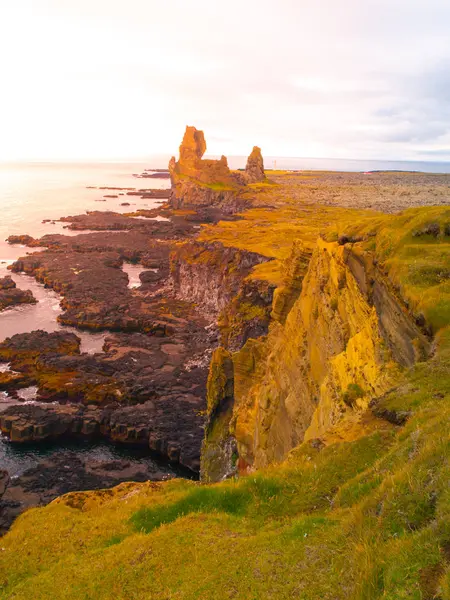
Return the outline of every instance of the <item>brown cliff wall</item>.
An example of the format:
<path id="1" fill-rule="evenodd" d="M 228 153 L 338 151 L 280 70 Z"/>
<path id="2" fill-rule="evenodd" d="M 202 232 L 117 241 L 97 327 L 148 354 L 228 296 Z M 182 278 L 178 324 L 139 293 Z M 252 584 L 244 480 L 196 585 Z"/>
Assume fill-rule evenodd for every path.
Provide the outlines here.
<path id="1" fill-rule="evenodd" d="M 235 439 L 240 469 L 257 468 L 285 459 L 288 452 L 304 440 L 320 437 L 330 427 L 349 417 L 353 418 L 367 409 L 370 401 L 387 390 L 401 368 L 409 366 L 429 353 L 429 341 L 410 316 L 401 299 L 373 262 L 370 254 L 358 250 L 357 246 L 329 243 L 319 240 L 304 278 L 295 277 L 296 267 L 301 275 L 300 261 L 305 259 L 300 250 L 290 260 L 291 284 L 277 290 L 272 315 L 278 317 L 272 323 L 267 337 L 249 341 L 237 352 L 232 355 L 234 400 L 233 415 L 221 425 L 229 429 L 220 435 L 229 442 L 229 436 Z M 209 478 L 206 464 L 202 469 L 204 477 Z M 217 464 L 213 474 L 217 478 Z"/>

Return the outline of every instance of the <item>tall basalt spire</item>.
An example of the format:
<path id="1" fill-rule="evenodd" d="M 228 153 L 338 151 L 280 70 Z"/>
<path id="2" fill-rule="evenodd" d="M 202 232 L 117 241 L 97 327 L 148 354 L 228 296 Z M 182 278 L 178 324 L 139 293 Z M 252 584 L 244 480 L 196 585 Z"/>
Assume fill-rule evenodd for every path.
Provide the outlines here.
<path id="1" fill-rule="evenodd" d="M 261 150 L 258 146 L 254 146 L 252 151 L 248 158 L 245 172 L 247 183 L 253 183 L 263 181 L 266 179 L 264 168 L 264 163 L 262 155 Z"/>

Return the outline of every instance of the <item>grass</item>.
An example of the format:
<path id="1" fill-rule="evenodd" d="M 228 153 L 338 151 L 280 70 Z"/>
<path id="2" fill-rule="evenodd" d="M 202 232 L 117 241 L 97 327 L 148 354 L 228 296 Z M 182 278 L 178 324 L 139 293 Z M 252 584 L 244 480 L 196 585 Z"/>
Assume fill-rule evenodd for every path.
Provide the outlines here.
<path id="1" fill-rule="evenodd" d="M 194 513 L 202 513 L 221 512 L 229 514 L 241 514 L 251 498 L 243 490 L 237 489 L 219 489 L 202 487 L 191 490 L 188 494 L 173 504 L 159 506 L 152 508 L 142 508 L 132 515 L 131 522 L 136 531 L 149 533 L 154 529 L 164 524 L 171 523 L 181 517 Z"/>

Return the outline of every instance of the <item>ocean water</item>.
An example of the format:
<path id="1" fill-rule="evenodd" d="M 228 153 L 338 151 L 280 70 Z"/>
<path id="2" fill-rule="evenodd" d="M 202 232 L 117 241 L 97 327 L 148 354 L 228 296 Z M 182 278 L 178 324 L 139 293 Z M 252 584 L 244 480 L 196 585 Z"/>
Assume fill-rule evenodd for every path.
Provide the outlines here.
<path id="1" fill-rule="evenodd" d="M 99 443 L 81 440 L 59 444 L 55 443 L 25 444 L 19 446 L 10 444 L 0 433 L 0 468 L 8 470 L 11 477 L 19 476 L 28 469 L 36 466 L 39 461 L 55 452 L 64 451 L 74 452 L 87 460 L 112 461 L 118 459 L 124 459 L 136 463 L 157 466 L 161 472 L 172 474 L 178 472 L 168 465 L 151 457 L 142 449 L 125 447 L 118 445 Z"/>
<path id="2" fill-rule="evenodd" d="M 133 177 L 133 173 L 139 174 L 149 167 L 149 163 L 96 163 L 92 164 L 74 163 L 32 163 L 14 164 L 0 163 L 0 260 L 13 259 L 18 255 L 15 249 L 4 243 L 5 238 L 12 234 L 29 234 L 36 237 L 51 233 L 71 233 L 63 229 L 63 224 L 42 223 L 46 219 L 55 219 L 94 210 L 111 210 L 117 212 L 128 212 L 134 209 L 151 207 L 155 205 L 152 200 L 142 200 L 138 197 L 121 195 L 116 198 L 102 198 L 107 194 L 120 194 L 117 191 L 86 189 L 90 186 L 98 186 L 141 188 L 168 188 L 169 182 L 165 179 L 142 179 Z M 130 207 L 119 206 L 124 201 L 131 203 Z"/>
<path id="3" fill-rule="evenodd" d="M 30 163 L 9 165 L 0 163 L 0 278 L 10 273 L 7 268 L 14 260 L 34 250 L 18 245 L 8 245 L 5 240 L 10 234 L 29 234 L 36 238 L 48 233 L 79 234 L 65 228 L 67 223 L 51 223 L 44 221 L 95 210 L 111 210 L 120 213 L 157 206 L 157 201 L 132 196 L 120 195 L 119 191 L 92 189 L 96 187 L 149 188 L 165 189 L 170 185 L 167 179 L 147 179 L 133 177 L 133 173 L 140 174 L 150 163 L 130 163 L 64 164 Z M 12 274 L 17 286 L 23 289 L 31 289 L 39 302 L 35 305 L 24 305 L 0 313 L 0 341 L 12 335 L 40 328 L 49 331 L 61 329 L 56 319 L 60 311 L 58 295 L 35 281 L 32 277 L 21 274 Z M 90 351 L 101 349 L 104 334 L 77 333 L 82 339 L 84 349 Z M 118 195 L 117 198 L 103 198 L 109 194 Z M 121 206 L 121 202 L 129 202 L 130 206 Z"/>

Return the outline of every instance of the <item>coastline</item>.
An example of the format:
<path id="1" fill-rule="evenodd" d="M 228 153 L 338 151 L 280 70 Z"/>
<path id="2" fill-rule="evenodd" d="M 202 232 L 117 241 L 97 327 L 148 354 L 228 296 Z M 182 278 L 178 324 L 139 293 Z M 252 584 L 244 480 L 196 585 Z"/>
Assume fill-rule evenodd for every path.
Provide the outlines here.
<path id="1" fill-rule="evenodd" d="M 3 360 L 12 361 L 13 369 L 32 371 L 26 385 L 36 385 L 36 404 L 18 405 L 0 414 L 0 427 L 17 443 L 65 442 L 70 439 L 99 440 L 139 447 L 198 473 L 205 420 L 206 382 L 211 354 L 218 343 L 217 321 L 220 313 L 231 299 L 255 265 L 266 261 L 268 257 L 245 250 L 226 250 L 221 243 L 195 242 L 214 223 L 225 223 L 243 218 L 218 210 L 171 208 L 163 189 L 135 189 L 104 184 L 100 186 L 87 186 L 108 201 L 156 199 L 158 203 L 152 209 L 123 206 L 121 213 L 98 211 L 52 221 L 62 233 L 48 234 L 37 240 L 29 237 L 16 240 L 25 243 L 9 267 L 22 286 L 33 277 L 45 295 L 56 292 L 54 301 L 61 304 L 55 315 L 60 323 L 55 331 L 71 332 L 87 341 L 93 333 L 99 340 L 88 351 L 70 358 L 60 353 L 48 352 L 42 343 L 38 354 L 24 354 L 3 345 Z M 310 202 L 333 210 L 334 206 L 395 212 L 411 206 L 443 201 L 447 176 L 412 173 L 354 173 L 268 172 L 277 187 L 289 186 L 292 204 L 305 204 L 305 193 L 310 195 Z M 267 332 L 270 314 L 266 312 L 264 317 L 253 325 L 241 324 L 235 342 L 239 348 L 250 337 L 259 337 Z M 263 292 L 259 283 L 255 289 L 257 301 L 270 309 L 275 286 Z M 264 187 L 255 187 L 253 205 L 265 207 Z M 178 425 L 186 419 L 184 406 L 188 406 L 193 418 L 181 432 Z M 216 282 L 214 252 L 225 268 Z M 13 379 L 2 387 L 17 399 L 17 389 Z M 21 344 L 33 345 L 33 335 L 19 337 Z M 236 281 L 229 283 L 227 270 L 236 270 Z M 201 294 L 205 281 L 209 282 L 208 299 Z M 207 271 L 197 271 L 198 255 Z M 194 436 L 194 446 L 182 446 Z M 40 365 L 39 372 L 33 367 L 37 359 Z M 343 191 L 330 194 L 330 188 Z"/>

